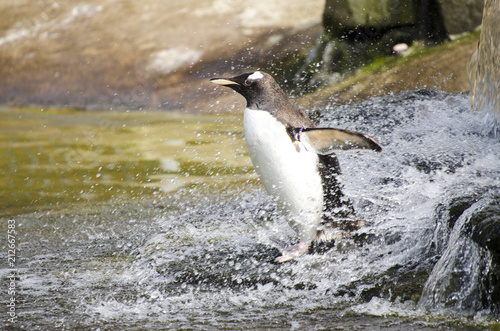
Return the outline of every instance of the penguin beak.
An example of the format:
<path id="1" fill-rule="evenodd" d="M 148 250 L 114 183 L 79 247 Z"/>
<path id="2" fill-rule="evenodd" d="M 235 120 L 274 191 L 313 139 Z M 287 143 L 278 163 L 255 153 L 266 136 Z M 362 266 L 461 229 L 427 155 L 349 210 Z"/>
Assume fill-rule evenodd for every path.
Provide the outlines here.
<path id="1" fill-rule="evenodd" d="M 210 82 L 219 85 L 224 86 L 237 85 L 241 85 L 235 81 L 231 80 L 232 79 L 222 78 L 212 78 L 211 80 L 210 78 Z"/>

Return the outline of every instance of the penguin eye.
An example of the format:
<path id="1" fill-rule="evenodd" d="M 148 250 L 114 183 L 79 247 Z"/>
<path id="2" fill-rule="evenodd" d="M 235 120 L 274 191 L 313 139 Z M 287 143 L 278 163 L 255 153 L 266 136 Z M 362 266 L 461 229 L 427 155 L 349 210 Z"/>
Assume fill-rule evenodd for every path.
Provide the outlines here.
<path id="1" fill-rule="evenodd" d="M 253 83 L 254 82 L 248 79 L 247 78 L 244 82 L 244 85 L 248 87 L 252 85 Z"/>

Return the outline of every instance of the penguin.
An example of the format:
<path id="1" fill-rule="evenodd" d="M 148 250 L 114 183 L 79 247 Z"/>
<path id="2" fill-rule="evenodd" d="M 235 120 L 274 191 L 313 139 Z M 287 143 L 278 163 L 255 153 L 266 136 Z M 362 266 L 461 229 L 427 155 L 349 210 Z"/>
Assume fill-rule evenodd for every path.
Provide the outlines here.
<path id="1" fill-rule="evenodd" d="M 366 149 L 381 153 L 382 149 L 375 139 L 361 133 L 347 130 L 331 128 L 317 128 L 305 112 L 290 101 L 285 92 L 281 89 L 272 76 L 262 71 L 253 71 L 229 78 L 212 78 L 209 82 L 222 86 L 229 87 L 244 97 L 247 103 L 244 113 L 244 134 L 249 155 L 262 184 L 276 202 L 278 208 L 301 239 L 298 244 L 285 248 L 274 261 L 280 263 L 295 259 L 307 253 L 311 245 L 322 233 L 322 226 L 330 224 L 342 228 L 343 220 L 352 220 L 355 212 L 351 202 L 342 192 L 342 186 L 337 177 L 341 173 L 338 160 L 334 153 L 335 150 Z"/>

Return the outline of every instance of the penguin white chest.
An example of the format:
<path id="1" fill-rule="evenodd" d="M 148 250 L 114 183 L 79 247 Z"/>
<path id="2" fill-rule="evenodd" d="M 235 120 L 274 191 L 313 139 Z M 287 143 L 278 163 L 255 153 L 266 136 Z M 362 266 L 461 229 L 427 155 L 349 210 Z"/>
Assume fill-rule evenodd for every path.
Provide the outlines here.
<path id="1" fill-rule="evenodd" d="M 320 223 L 323 209 L 323 190 L 321 177 L 318 168 L 319 159 L 316 153 L 306 150 L 300 142 L 293 143 L 286 130 L 285 126 L 267 111 L 254 110 L 246 108 L 244 117 L 245 138 L 250 157 L 264 187 L 277 200 L 280 210 L 286 213 L 290 220 L 292 226 L 304 240 L 311 240 L 315 235 L 317 227 Z"/>

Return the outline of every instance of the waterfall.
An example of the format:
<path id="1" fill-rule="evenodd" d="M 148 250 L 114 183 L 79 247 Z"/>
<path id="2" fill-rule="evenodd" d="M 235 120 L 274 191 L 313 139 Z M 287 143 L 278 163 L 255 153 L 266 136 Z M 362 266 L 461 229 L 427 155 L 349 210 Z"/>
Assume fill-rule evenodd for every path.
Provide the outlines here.
<path id="1" fill-rule="evenodd" d="M 471 108 L 480 111 L 484 112 L 485 134 L 491 133 L 496 136 L 499 132 L 500 118 L 500 26 L 497 21 L 500 16 L 500 0 L 485 0 L 479 45 L 469 61 L 468 72 L 470 87 Z"/>

